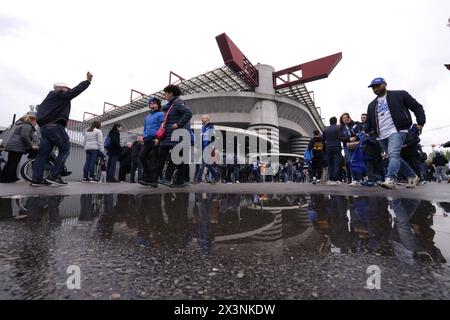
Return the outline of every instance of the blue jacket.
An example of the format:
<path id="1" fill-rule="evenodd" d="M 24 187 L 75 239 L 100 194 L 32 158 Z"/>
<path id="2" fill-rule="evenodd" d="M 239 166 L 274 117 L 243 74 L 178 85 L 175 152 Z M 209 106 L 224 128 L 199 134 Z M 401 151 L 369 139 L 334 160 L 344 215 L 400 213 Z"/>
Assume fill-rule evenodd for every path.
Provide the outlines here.
<path id="1" fill-rule="evenodd" d="M 161 124 L 164 120 L 164 116 L 163 112 L 159 111 L 154 111 L 149 114 L 145 119 L 144 125 L 143 134 L 144 139 L 154 139 L 157 131 L 160 128 Z"/>
<path id="2" fill-rule="evenodd" d="M 215 136 L 215 129 L 213 124 L 212 123 L 208 123 L 204 126 L 202 126 L 202 149 L 205 149 L 209 144 L 213 143 L 215 139 L 214 134 Z"/>
<path id="3" fill-rule="evenodd" d="M 410 129 L 413 123 L 411 118 L 410 109 L 414 113 L 418 124 L 422 126 L 426 123 L 426 119 L 423 106 L 419 103 L 406 91 L 387 91 L 387 102 L 390 113 L 395 126 L 398 131 Z M 377 108 L 377 97 L 368 105 L 367 116 L 367 133 L 374 132 L 379 136 L 379 130 Z"/>

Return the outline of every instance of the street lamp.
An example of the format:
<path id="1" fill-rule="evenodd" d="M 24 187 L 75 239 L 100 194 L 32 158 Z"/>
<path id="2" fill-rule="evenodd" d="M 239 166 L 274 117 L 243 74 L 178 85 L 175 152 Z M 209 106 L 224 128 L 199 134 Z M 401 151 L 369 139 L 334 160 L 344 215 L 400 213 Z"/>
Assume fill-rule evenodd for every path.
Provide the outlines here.
<path id="1" fill-rule="evenodd" d="M 446 64 L 444 65 L 449 71 L 450 69 L 450 64 Z M 448 18 L 447 28 L 448 26 L 450 29 L 450 18 Z"/>

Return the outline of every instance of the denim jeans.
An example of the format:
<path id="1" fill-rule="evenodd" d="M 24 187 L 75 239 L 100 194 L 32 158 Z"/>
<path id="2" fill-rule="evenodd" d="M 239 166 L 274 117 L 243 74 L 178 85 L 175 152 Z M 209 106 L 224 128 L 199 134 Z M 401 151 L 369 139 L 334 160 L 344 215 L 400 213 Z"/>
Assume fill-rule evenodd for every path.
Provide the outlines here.
<path id="1" fill-rule="evenodd" d="M 287 181 L 292 182 L 293 180 L 293 169 L 287 169 L 286 173 L 287 177 L 287 179 L 286 177 Z"/>
<path id="2" fill-rule="evenodd" d="M 113 155 L 115 156 L 110 156 L 108 157 L 107 168 L 107 179 L 109 179 L 110 180 L 115 178 L 116 169 L 116 165 L 119 159 L 119 156 Z"/>
<path id="3" fill-rule="evenodd" d="M 388 166 L 386 177 L 397 181 L 398 173 L 401 169 L 403 174 L 407 177 L 415 177 L 416 175 L 409 165 L 401 158 L 400 154 L 402 145 L 403 145 L 407 135 L 407 133 L 403 132 L 398 132 L 393 134 L 389 137 L 385 139 L 379 141 L 381 148 L 385 151 L 388 156 L 389 161 Z"/>
<path id="4" fill-rule="evenodd" d="M 58 148 L 58 155 L 50 171 L 50 175 L 54 177 L 59 175 L 70 153 L 70 148 L 69 137 L 63 125 L 57 124 L 49 124 L 41 127 L 41 136 L 38 154 L 37 153 L 35 164 L 33 167 L 33 180 L 37 181 L 42 179 L 45 166 L 46 163 L 55 146 Z"/>
<path id="5" fill-rule="evenodd" d="M 437 182 L 439 183 L 443 181 L 447 181 L 447 177 L 446 172 L 447 167 L 445 166 L 436 166 L 436 172 Z"/>
<path id="6" fill-rule="evenodd" d="M 341 150 L 337 149 L 327 149 L 326 154 L 327 152 L 327 159 L 329 176 L 329 180 L 331 181 L 335 181 L 335 182 L 340 180 L 340 175 L 341 155 Z"/>
<path id="7" fill-rule="evenodd" d="M 240 177 L 240 165 L 235 165 L 234 170 L 234 182 L 239 181 Z"/>
<path id="8" fill-rule="evenodd" d="M 349 179 L 350 177 L 352 181 L 360 181 L 362 180 L 362 176 L 361 173 L 351 170 L 351 161 L 354 151 L 355 150 L 350 150 L 346 148 L 344 148 L 344 152 L 346 160 L 347 169 L 350 174 Z"/>
<path id="9" fill-rule="evenodd" d="M 406 199 L 398 200 L 400 199 L 395 199 L 390 202 L 390 205 L 394 212 L 396 217 L 395 218 L 394 228 L 393 231 L 396 231 L 399 239 L 401 243 L 406 248 L 411 251 L 419 251 L 423 250 L 423 249 L 412 230 L 410 219 L 413 217 L 420 203 L 419 200 Z"/>
<path id="10" fill-rule="evenodd" d="M 203 162 L 201 165 L 199 171 L 198 169 L 197 177 L 195 177 L 195 179 L 197 182 L 201 182 L 204 170 L 205 167 L 209 168 L 208 169 L 209 174 L 212 175 L 212 179 L 216 182 L 218 181 L 218 175 L 214 167 L 210 164 L 208 164 L 203 161 Z"/>
<path id="11" fill-rule="evenodd" d="M 99 154 L 99 150 L 86 150 L 86 160 L 83 171 L 83 176 L 85 179 L 92 178 L 94 177 L 95 165 L 97 159 Z"/>

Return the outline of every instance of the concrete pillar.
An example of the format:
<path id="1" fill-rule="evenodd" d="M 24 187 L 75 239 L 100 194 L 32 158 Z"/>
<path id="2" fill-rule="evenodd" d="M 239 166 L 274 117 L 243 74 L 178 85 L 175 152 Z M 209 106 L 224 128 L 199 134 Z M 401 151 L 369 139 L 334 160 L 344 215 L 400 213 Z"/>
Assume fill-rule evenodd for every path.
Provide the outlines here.
<path id="1" fill-rule="evenodd" d="M 251 121 L 248 128 L 257 131 L 257 132 L 268 136 L 272 142 L 272 152 L 279 152 L 279 145 L 278 112 L 276 103 L 270 100 L 258 100 L 251 111 Z M 275 94 L 275 90 L 273 87 L 273 76 L 274 68 L 268 65 L 258 64 L 255 66 L 259 74 L 259 86 L 255 88 L 255 92 L 273 95 Z"/>
<path id="2" fill-rule="evenodd" d="M 298 154 L 303 156 L 306 149 L 307 149 L 309 142 L 311 138 L 309 137 L 294 137 L 289 140 L 291 147 L 291 153 Z"/>

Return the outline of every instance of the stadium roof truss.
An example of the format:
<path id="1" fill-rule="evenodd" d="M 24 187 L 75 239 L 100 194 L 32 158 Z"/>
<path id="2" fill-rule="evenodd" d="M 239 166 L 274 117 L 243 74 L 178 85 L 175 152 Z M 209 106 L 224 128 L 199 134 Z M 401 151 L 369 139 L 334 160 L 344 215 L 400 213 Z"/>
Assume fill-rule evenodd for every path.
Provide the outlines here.
<path id="1" fill-rule="evenodd" d="M 223 33 L 216 38 L 226 66 L 224 66 L 199 75 L 190 79 L 185 79 L 170 71 L 169 82 L 178 85 L 184 94 L 210 93 L 217 92 L 253 92 L 258 85 L 258 74 L 256 69 L 234 43 Z M 277 94 L 295 99 L 307 107 L 317 122 L 323 124 L 320 113 L 304 83 L 327 77 L 342 58 L 342 52 L 275 72 L 273 77 L 274 88 Z M 103 122 L 111 120 L 147 107 L 147 101 L 148 95 L 133 89 L 131 89 L 130 102 L 123 106 L 118 106 L 105 102 L 103 115 L 95 115 L 86 111 L 84 117 L 86 124 L 96 120 Z M 163 90 L 150 94 L 164 100 Z M 106 105 L 113 106 L 106 110 Z M 176 80 L 172 82 L 172 74 Z"/>

